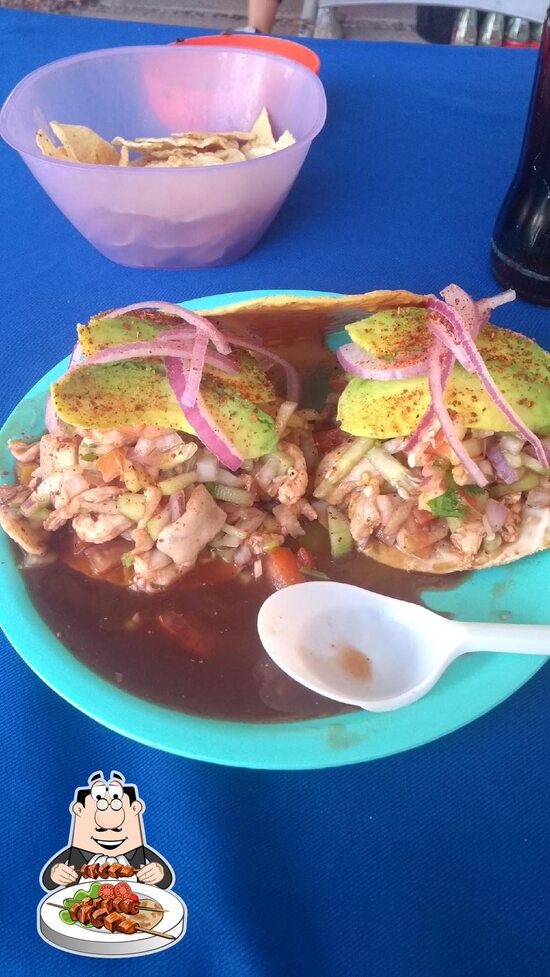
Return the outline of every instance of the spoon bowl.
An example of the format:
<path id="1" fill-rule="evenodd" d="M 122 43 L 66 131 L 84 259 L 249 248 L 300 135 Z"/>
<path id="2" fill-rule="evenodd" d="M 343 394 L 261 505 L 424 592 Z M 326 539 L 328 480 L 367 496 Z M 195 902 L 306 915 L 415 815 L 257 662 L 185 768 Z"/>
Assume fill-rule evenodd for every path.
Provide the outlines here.
<path id="1" fill-rule="evenodd" d="M 386 711 L 401 707 L 417 700 L 431 689 L 451 662 L 459 655 L 471 651 L 511 651 L 522 653 L 550 654 L 550 627 L 543 626 L 460 623 L 446 619 L 424 607 L 374 593 L 351 585 L 335 582 L 313 581 L 280 590 L 264 601 L 258 617 L 258 632 L 264 648 L 276 664 L 297 681 L 324 696 L 371 711 Z"/>

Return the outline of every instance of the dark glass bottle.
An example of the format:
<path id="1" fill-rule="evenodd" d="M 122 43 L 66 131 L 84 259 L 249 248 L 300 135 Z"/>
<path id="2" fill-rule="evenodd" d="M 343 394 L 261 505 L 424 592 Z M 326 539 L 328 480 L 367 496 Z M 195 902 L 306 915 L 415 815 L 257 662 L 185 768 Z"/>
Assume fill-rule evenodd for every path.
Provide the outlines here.
<path id="1" fill-rule="evenodd" d="M 537 66 L 522 149 L 517 171 L 503 203 L 495 225 L 491 246 L 491 257 L 493 272 L 498 281 L 507 288 L 514 288 L 519 297 L 536 304 L 550 305 L 550 8 L 545 17 Z"/>

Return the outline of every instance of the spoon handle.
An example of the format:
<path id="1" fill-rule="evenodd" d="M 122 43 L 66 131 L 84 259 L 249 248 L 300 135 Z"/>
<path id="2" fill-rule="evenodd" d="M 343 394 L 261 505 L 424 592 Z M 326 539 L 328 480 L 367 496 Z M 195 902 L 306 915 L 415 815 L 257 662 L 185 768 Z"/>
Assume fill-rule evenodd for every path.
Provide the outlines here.
<path id="1" fill-rule="evenodd" d="M 507 652 L 521 654 L 536 654 L 550 656 L 550 626 L 524 625 L 485 623 L 461 623 L 463 638 L 456 654 L 461 654 L 467 652 L 486 651 Z"/>

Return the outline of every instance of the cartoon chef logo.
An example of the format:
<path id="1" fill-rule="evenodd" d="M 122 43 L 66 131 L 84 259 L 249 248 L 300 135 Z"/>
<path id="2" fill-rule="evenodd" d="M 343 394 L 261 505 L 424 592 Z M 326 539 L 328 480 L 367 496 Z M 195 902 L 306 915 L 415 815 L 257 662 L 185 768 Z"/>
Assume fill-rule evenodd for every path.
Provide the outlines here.
<path id="1" fill-rule="evenodd" d="M 127 784 L 121 772 L 112 771 L 108 779 L 100 770 L 89 776 L 88 787 L 77 788 L 70 809 L 72 816 L 69 845 L 51 858 L 42 870 L 40 882 L 45 891 L 56 890 L 55 897 L 49 895 L 41 902 L 38 912 L 38 928 L 41 936 L 48 942 L 62 949 L 81 954 L 130 956 L 158 951 L 185 935 L 186 906 L 171 890 L 175 875 L 168 862 L 155 850 L 146 845 L 142 816 L 145 807 L 134 784 Z"/>

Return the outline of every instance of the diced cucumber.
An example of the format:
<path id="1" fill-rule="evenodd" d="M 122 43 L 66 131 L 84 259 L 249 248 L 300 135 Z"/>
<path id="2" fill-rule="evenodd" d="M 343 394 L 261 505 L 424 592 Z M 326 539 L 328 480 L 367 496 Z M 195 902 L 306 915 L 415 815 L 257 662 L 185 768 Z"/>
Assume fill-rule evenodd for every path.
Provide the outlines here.
<path id="1" fill-rule="evenodd" d="M 207 489 L 214 498 L 230 503 L 245 506 L 252 505 L 253 497 L 248 491 L 219 483 L 205 483 Z"/>
<path id="2" fill-rule="evenodd" d="M 540 478 L 535 472 L 528 471 L 520 479 L 510 484 L 504 484 L 500 483 L 491 487 L 490 494 L 493 498 L 502 498 L 508 495 L 520 492 L 528 491 L 534 488 L 539 484 Z"/>
<path id="3" fill-rule="evenodd" d="M 128 492 L 120 495 L 117 499 L 117 507 L 120 513 L 127 518 L 138 523 L 143 518 L 145 511 L 145 499 L 141 494 Z"/>
<path id="4" fill-rule="evenodd" d="M 329 505 L 327 509 L 327 516 L 331 555 L 335 558 L 342 557 L 350 553 L 353 549 L 353 540 L 350 530 L 350 524 L 347 516 L 334 506 Z"/>
<path id="5" fill-rule="evenodd" d="M 152 516 L 146 524 L 147 531 L 153 540 L 156 542 L 161 531 L 170 523 L 171 519 L 169 510 L 166 508 L 160 512 Z"/>
<path id="6" fill-rule="evenodd" d="M 161 491 L 163 495 L 169 496 L 184 489 L 196 481 L 196 472 L 190 472 L 173 476 L 163 480 L 158 483 L 158 487 Z"/>

